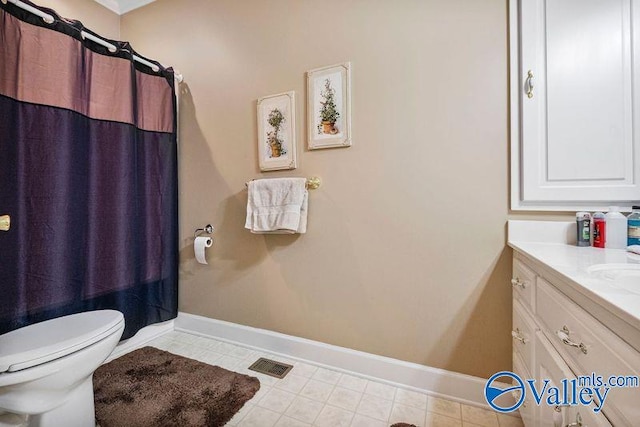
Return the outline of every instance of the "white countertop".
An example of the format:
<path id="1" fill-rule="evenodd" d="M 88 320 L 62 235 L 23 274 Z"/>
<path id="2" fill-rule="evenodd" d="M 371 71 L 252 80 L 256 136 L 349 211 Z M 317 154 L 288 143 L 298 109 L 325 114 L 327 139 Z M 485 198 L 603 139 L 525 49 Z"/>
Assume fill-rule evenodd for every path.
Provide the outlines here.
<path id="1" fill-rule="evenodd" d="M 617 286 L 614 281 L 595 277 L 587 271 L 589 267 L 600 264 L 640 264 L 640 255 L 633 254 L 621 249 L 607 249 L 575 246 L 575 223 L 565 222 L 532 221 L 509 221 L 509 246 L 527 256 L 545 265 L 560 276 L 577 291 L 634 327 L 640 330 L 640 278 L 638 282 L 638 288 L 630 290 Z"/>

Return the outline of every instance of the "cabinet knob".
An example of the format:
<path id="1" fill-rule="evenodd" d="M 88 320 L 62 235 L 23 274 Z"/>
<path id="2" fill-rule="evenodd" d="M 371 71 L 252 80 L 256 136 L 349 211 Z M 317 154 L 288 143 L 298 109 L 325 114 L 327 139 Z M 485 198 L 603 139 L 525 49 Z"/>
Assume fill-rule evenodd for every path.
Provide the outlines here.
<path id="1" fill-rule="evenodd" d="M 512 286 L 516 287 L 520 287 L 523 289 L 527 288 L 526 287 L 526 284 L 519 279 L 519 277 L 514 278 L 516 279 L 511 279 L 511 282 Z"/>
<path id="2" fill-rule="evenodd" d="M 8 231 L 10 228 L 10 216 L 8 215 L 2 215 L 4 216 L 0 216 L 0 231 Z"/>

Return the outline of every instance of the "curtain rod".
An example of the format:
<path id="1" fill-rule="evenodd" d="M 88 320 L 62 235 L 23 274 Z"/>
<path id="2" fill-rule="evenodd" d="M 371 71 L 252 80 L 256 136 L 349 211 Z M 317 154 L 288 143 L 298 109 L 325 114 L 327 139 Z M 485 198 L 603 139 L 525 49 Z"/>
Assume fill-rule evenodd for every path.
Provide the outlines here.
<path id="1" fill-rule="evenodd" d="M 0 0 L 4 4 L 11 3 L 18 7 L 31 13 L 43 19 L 45 23 L 50 24 L 54 23 L 55 20 L 53 16 L 29 5 L 19 0 Z M 80 35 L 84 39 L 88 39 L 107 48 L 110 52 L 114 53 L 117 51 L 117 47 L 103 39 L 85 31 L 81 31 Z M 134 54 L 133 56 L 133 60 L 149 67 L 155 72 L 159 72 L 159 67 L 156 65 Z M 174 73 L 175 77 L 180 84 L 183 80 L 183 75 L 176 71 Z"/>

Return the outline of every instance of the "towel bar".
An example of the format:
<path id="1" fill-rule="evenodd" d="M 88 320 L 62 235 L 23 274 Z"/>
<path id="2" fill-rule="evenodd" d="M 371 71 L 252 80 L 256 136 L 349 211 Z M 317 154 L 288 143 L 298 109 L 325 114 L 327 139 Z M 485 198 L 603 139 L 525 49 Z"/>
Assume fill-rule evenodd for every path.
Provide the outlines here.
<path id="1" fill-rule="evenodd" d="M 321 185 L 321 179 L 318 177 L 311 177 L 307 179 L 306 184 L 306 188 L 310 190 L 314 190 L 319 188 Z M 245 187 L 248 187 L 248 183 L 245 183 Z"/>

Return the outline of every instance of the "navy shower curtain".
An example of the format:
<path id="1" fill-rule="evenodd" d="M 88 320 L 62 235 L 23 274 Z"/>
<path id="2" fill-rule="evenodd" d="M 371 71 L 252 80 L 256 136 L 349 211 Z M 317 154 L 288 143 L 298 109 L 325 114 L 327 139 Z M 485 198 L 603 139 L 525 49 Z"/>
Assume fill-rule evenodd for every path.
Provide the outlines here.
<path id="1" fill-rule="evenodd" d="M 132 60 L 134 52 L 127 43 L 109 40 L 119 49 L 114 53 L 80 36 L 80 30 L 88 31 L 80 22 L 65 20 L 49 9 L 39 8 L 57 19 L 51 24 L 11 4 L 0 4 L 0 215 L 11 215 L 11 229 L 0 233 L 0 334 L 36 322 L 83 311 L 111 308 L 124 312 L 126 323 L 123 339 L 128 338 L 144 326 L 177 317 L 178 261 L 176 107 L 173 70 L 162 68 L 157 72 Z"/>

